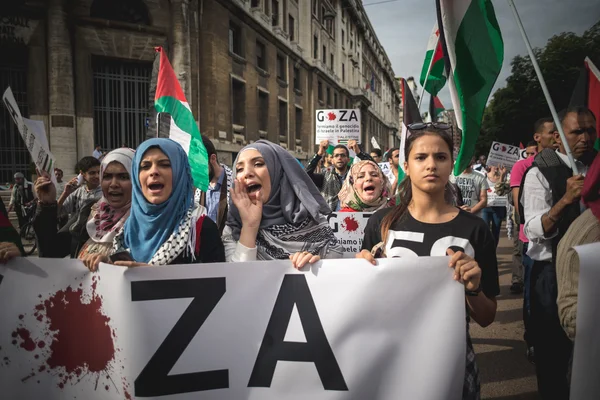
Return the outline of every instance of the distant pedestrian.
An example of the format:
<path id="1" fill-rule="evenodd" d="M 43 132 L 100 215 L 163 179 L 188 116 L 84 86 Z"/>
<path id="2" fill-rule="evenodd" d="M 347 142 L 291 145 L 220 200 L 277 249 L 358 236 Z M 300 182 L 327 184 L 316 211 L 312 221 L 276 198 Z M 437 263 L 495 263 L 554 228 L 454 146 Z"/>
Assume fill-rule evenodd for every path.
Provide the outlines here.
<path id="1" fill-rule="evenodd" d="M 101 146 L 100 145 L 96 145 L 95 150 L 93 152 L 93 157 L 94 157 L 99 160 L 102 157 L 103 153 L 101 150 Z"/>
<path id="2" fill-rule="evenodd" d="M 11 195 L 8 211 L 9 213 L 14 210 L 17 215 L 19 226 L 20 228 L 27 222 L 24 208 L 32 203 L 34 199 L 34 196 L 32 186 L 26 181 L 25 176 L 19 172 L 14 175 L 15 183 Z"/>

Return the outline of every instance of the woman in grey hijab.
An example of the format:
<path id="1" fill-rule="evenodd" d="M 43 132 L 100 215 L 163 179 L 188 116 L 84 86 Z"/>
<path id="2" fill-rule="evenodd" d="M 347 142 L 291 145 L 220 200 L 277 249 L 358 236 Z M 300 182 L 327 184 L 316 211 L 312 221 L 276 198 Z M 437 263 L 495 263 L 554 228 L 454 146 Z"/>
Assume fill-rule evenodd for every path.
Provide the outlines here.
<path id="1" fill-rule="evenodd" d="M 333 234 L 326 217 L 331 211 L 315 185 L 296 160 L 282 147 L 265 140 L 260 140 L 241 149 L 234 164 L 235 185 L 231 190 L 231 202 L 226 226 L 223 232 L 223 239 L 227 261 L 248 261 L 257 260 L 291 259 L 296 268 L 301 268 L 308 263 L 313 263 L 322 258 L 342 258 L 343 249 Z"/>

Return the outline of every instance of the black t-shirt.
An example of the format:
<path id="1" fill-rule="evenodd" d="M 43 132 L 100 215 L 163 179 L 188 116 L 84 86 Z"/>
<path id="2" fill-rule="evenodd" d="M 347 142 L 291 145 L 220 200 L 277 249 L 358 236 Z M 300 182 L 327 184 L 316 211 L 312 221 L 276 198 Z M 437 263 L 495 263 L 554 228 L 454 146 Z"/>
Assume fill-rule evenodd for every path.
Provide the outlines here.
<path id="1" fill-rule="evenodd" d="M 384 246 L 387 257 L 406 257 L 445 256 L 448 247 L 455 251 L 461 250 L 476 260 L 482 270 L 481 285 L 484 293 L 489 299 L 499 295 L 498 268 L 496 254 L 496 247 L 490 231 L 482 219 L 470 213 L 460 210 L 457 216 L 449 222 L 436 224 L 425 223 L 415 220 L 407 210 L 403 217 L 392 225 L 388 234 L 387 242 Z M 382 241 L 380 228 L 383 218 L 394 209 L 390 208 L 378 211 L 370 217 L 366 227 L 362 248 L 370 251 L 376 245 Z"/>

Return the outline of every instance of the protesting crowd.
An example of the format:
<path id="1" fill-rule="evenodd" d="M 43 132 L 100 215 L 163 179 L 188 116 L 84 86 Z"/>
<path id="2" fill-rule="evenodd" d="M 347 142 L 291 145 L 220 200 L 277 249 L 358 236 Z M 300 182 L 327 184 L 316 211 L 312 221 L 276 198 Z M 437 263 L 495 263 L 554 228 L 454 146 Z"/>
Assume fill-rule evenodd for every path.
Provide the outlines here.
<path id="1" fill-rule="evenodd" d="M 480 381 L 468 323 L 471 319 L 484 328 L 494 322 L 500 290 L 496 254 L 502 222 L 506 220 L 508 233 L 514 240 L 514 267 L 511 292 L 523 294 L 523 314 L 528 359 L 536 365 L 539 393 L 543 399 L 566 399 L 569 395 L 569 377 L 576 331 L 578 262 L 573 246 L 600 241 L 600 160 L 592 146 L 597 137 L 595 117 L 587 108 L 575 107 L 560 112 L 560 121 L 580 174 L 574 176 L 564 145 L 551 118 L 540 119 L 534 126 L 533 140 L 526 148 L 527 157 L 510 168 L 501 165 L 487 166 L 485 156 L 473 161 L 460 175 L 454 177 L 452 127 L 438 123 L 416 123 L 408 127 L 403 166 L 399 165 L 399 149 L 375 150 L 367 155 L 355 141 L 331 147 L 326 139 L 305 168 L 285 149 L 264 139 L 245 146 L 230 167 L 218 162 L 215 147 L 207 137 L 202 138 L 208 154 L 209 184 L 207 192 L 194 188 L 187 154 L 179 144 L 167 138 L 146 139 L 136 150 L 125 147 L 79 160 L 79 176 L 64 184 L 61 170 L 55 170 L 56 185 L 48 174 L 42 171 L 31 187 L 20 173 L 16 174 L 9 211 L 37 201 L 34 225 L 40 257 L 59 258 L 68 257 L 80 259 L 90 271 L 102 272 L 100 262 L 126 267 L 289 259 L 297 270 L 323 259 L 342 259 L 344 250 L 327 222 L 331 212 L 371 212 L 360 251 L 356 256 L 376 265 L 379 258 L 437 256 L 448 256 L 454 279 L 463 284 L 467 314 L 466 335 L 467 345 L 463 399 L 479 399 Z M 3 211 L 0 215 L 0 262 L 24 255 L 19 236 Z M 379 166 L 382 161 L 389 161 L 390 172 L 385 174 Z M 349 149 L 357 155 L 351 161 Z"/>

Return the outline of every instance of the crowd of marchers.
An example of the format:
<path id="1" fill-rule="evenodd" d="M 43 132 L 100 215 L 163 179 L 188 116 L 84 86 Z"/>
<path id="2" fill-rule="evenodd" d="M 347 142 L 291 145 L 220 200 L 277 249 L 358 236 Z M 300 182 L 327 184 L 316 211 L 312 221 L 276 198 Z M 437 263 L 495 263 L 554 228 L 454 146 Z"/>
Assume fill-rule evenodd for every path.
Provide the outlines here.
<path id="1" fill-rule="evenodd" d="M 540 119 L 534 126 L 533 142 L 527 146 L 528 158 L 516 163 L 510 171 L 503 166 L 485 166 L 485 157 L 475 160 L 458 176 L 451 175 L 454 165 L 452 127 L 437 123 L 410 124 L 402 156 L 398 148 L 366 154 L 355 141 L 334 146 L 324 140 L 305 168 L 285 149 L 264 139 L 245 146 L 230 167 L 219 162 L 214 145 L 207 137 L 202 138 L 208 154 L 209 184 L 206 192 L 194 188 L 187 154 L 179 144 L 167 138 L 148 139 L 135 150 L 125 146 L 103 154 L 98 147 L 95 154 L 79 160 L 80 177 L 64 183 L 59 169 L 55 180 L 41 171 L 32 186 L 21 173 L 16 175 L 9 210 L 19 211 L 33 203 L 37 205 L 33 222 L 40 257 L 80 259 L 91 272 L 102 273 L 101 262 L 128 267 L 289 259 L 298 270 L 321 259 L 343 258 L 343 249 L 326 220 L 332 212 L 372 212 L 365 231 L 361 252 L 355 256 L 376 265 L 379 258 L 394 257 L 448 256 L 454 279 L 464 285 L 467 314 L 465 368 L 463 399 L 478 399 L 480 390 L 479 373 L 468 327 L 470 319 L 485 327 L 495 320 L 499 288 L 496 253 L 502 221 L 506 220 L 510 236 L 514 239 L 515 261 L 511 291 L 522 294 L 528 356 L 536 366 L 539 392 L 543 399 L 567 399 L 569 394 L 569 376 L 576 330 L 577 293 L 579 265 L 573 246 L 600 240 L 600 159 L 592 146 L 597 137 L 595 116 L 586 108 L 569 108 L 559 114 L 567 144 L 563 142 L 552 119 Z M 4 209 L 0 211 L 0 263 L 24 254 L 19 238 Z M 575 175 L 565 149 L 570 148 L 580 174 Z M 389 162 L 389 172 L 384 173 L 380 163 Z"/>

